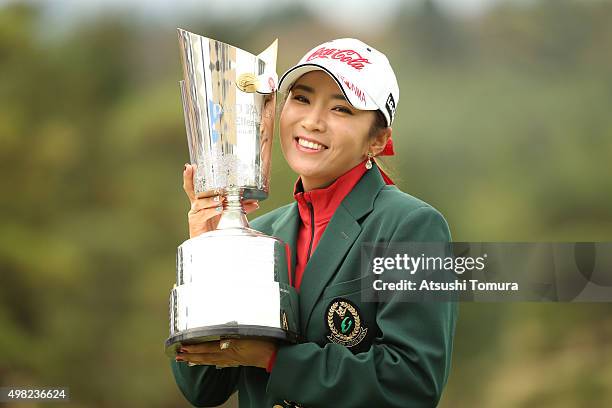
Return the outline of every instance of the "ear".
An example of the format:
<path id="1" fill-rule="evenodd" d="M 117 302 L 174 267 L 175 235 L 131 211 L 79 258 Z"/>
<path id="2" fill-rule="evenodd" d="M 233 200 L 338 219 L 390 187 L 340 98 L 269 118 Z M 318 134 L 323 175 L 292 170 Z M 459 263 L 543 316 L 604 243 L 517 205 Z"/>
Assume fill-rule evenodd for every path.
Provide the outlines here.
<path id="1" fill-rule="evenodd" d="M 392 133 L 392 127 L 385 127 L 387 128 L 380 129 L 376 135 L 371 141 L 369 151 L 375 156 L 379 155 L 384 149 L 387 143 L 387 140 L 391 137 Z"/>

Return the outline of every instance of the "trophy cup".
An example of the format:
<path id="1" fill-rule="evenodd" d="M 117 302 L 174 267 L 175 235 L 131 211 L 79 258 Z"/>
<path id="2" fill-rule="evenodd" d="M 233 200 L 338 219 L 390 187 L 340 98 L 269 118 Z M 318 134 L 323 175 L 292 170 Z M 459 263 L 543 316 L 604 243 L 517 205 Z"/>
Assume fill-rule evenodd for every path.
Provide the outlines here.
<path id="1" fill-rule="evenodd" d="M 217 229 L 188 240 L 178 247 L 177 256 L 176 282 L 170 296 L 170 336 L 165 343 L 167 355 L 173 356 L 181 345 L 231 338 L 266 338 L 289 342 L 297 342 L 298 320 L 297 294 L 294 288 L 278 279 L 283 274 L 287 274 L 286 243 L 249 228 L 242 202 L 246 199 L 262 200 L 268 197 L 270 162 L 275 113 L 277 40 L 258 56 L 227 44 L 178 29 L 179 41 L 184 77 L 180 84 L 191 163 L 195 166 L 194 189 L 196 194 L 222 195 L 224 204 Z"/>

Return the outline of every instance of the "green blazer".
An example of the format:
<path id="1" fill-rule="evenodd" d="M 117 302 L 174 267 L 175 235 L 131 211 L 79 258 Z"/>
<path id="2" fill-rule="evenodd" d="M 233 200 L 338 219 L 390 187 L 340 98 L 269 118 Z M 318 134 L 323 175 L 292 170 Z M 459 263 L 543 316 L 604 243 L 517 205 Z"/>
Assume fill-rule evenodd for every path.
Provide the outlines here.
<path id="1" fill-rule="evenodd" d="M 440 213 L 426 203 L 385 184 L 375 165 L 362 178 L 336 210 L 306 267 L 300 289 L 299 301 L 301 333 L 307 340 L 300 344 L 280 347 L 271 374 L 260 368 L 246 367 L 219 369 L 207 366 L 188 367 L 185 363 L 170 362 L 178 386 L 186 398 L 195 406 L 216 406 L 225 402 L 234 391 L 239 390 L 240 407 L 365 407 L 436 407 L 449 374 L 456 317 L 456 303 L 432 302 L 412 303 L 391 300 L 383 303 L 361 302 L 362 279 L 361 272 L 361 243 L 423 241 L 451 241 L 448 225 Z M 299 218 L 297 202 L 277 209 L 252 221 L 250 226 L 264 233 L 278 237 L 291 246 L 294 266 Z"/>

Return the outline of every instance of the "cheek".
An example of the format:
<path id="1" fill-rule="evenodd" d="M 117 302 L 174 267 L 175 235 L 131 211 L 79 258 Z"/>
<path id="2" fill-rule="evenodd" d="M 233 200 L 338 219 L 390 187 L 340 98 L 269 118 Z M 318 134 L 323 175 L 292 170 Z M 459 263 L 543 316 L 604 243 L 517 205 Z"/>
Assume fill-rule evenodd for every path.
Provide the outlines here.
<path id="1" fill-rule="evenodd" d="M 282 149 L 284 153 L 286 149 L 289 145 L 292 140 L 292 135 L 290 121 L 290 117 L 284 108 L 280 115 L 279 122 L 279 137 L 281 145 L 281 149 Z"/>
<path id="2" fill-rule="evenodd" d="M 334 130 L 336 137 L 335 147 L 347 156 L 348 159 L 351 156 L 359 156 L 368 150 L 368 144 L 367 135 L 360 134 L 363 132 L 356 132 L 360 128 L 357 126 L 352 126 L 351 125 L 336 127 Z"/>
<path id="3" fill-rule="evenodd" d="M 295 124 L 299 121 L 300 116 L 299 112 L 294 108 L 292 108 L 286 104 L 280 114 L 279 123 L 280 138 L 282 143 L 287 143 L 293 140 L 293 133 Z"/>
<path id="4" fill-rule="evenodd" d="M 370 144 L 369 129 L 370 129 L 369 122 L 364 120 L 360 118 L 361 120 L 357 121 L 354 125 L 348 128 L 347 131 L 350 136 L 352 148 L 353 151 L 365 155 L 369 149 Z"/>
<path id="5" fill-rule="evenodd" d="M 283 138 L 289 125 L 290 117 L 290 113 L 286 107 L 284 107 L 280 114 L 279 121 L 279 127 L 281 134 L 280 133 L 281 138 Z"/>

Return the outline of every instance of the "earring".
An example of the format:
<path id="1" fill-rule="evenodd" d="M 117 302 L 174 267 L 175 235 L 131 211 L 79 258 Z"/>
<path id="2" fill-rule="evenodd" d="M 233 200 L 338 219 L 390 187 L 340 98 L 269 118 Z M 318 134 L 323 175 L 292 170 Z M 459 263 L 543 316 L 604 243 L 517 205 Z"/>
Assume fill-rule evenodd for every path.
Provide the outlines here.
<path id="1" fill-rule="evenodd" d="M 368 152 L 367 155 L 368 159 L 366 163 L 365 164 L 365 168 L 368 170 L 372 168 L 372 157 L 373 157 L 372 153 Z"/>

